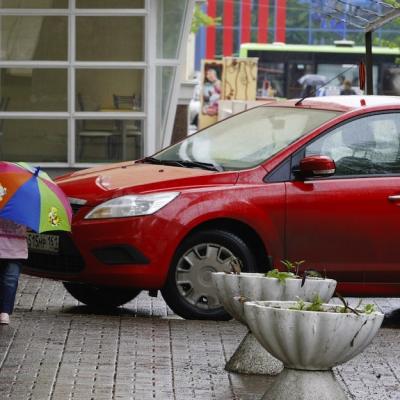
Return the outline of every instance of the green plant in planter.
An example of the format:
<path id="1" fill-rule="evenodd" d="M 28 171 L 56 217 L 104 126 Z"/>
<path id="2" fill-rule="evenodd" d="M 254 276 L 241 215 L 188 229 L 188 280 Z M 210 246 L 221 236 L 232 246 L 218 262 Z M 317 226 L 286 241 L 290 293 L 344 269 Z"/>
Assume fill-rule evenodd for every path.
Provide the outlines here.
<path id="1" fill-rule="evenodd" d="M 287 271 L 281 271 L 276 268 L 267 272 L 264 276 L 271 278 L 277 278 L 280 283 L 284 283 L 287 278 L 299 278 L 298 273 L 299 266 L 303 263 L 305 262 L 303 261 L 292 262 L 288 260 L 281 260 L 281 263 L 286 267 Z"/>
<path id="2" fill-rule="evenodd" d="M 284 283 L 287 278 L 294 278 L 298 277 L 293 273 L 291 272 L 279 271 L 278 269 L 274 269 L 269 271 L 265 274 L 266 277 L 273 278 L 277 278 L 280 283 Z"/>
<path id="3" fill-rule="evenodd" d="M 301 287 L 304 286 L 305 280 L 309 277 L 317 277 L 321 278 L 321 274 L 319 272 L 312 270 L 306 270 L 301 274 L 299 270 L 301 265 L 305 262 L 304 260 L 292 262 L 288 260 L 281 260 L 281 262 L 285 267 L 287 271 L 281 271 L 277 269 L 274 269 L 266 273 L 265 276 L 270 278 L 274 278 L 278 279 L 280 283 L 285 283 L 286 278 L 297 278 L 302 279 Z"/>
<path id="4" fill-rule="evenodd" d="M 306 270 L 300 275 L 299 269 L 300 265 L 304 263 L 304 260 L 292 262 L 288 260 L 281 260 L 281 263 L 286 267 L 287 271 L 281 271 L 276 268 L 269 271 L 265 274 L 266 277 L 278 279 L 279 283 L 284 284 L 287 278 L 295 278 L 302 279 L 301 287 L 304 286 L 305 281 L 307 277 L 321 277 L 321 274 L 319 272 L 312 270 Z M 229 261 L 229 266 L 230 270 L 224 272 L 227 274 L 233 274 L 240 275 L 242 268 L 242 263 L 240 259 L 234 257 Z"/>
<path id="5" fill-rule="evenodd" d="M 353 313 L 357 315 L 364 314 L 371 314 L 377 310 L 374 304 L 366 304 L 363 309 L 359 309 L 363 300 L 361 298 L 359 302 L 356 307 L 350 307 L 349 303 L 338 293 L 336 293 L 337 297 L 341 300 L 344 306 L 336 307 L 331 308 L 333 309 L 324 309 L 322 300 L 319 295 L 316 295 L 311 303 L 307 303 L 302 299 L 298 299 L 296 303 L 293 307 L 290 307 L 291 310 L 303 311 L 326 312 L 349 313 Z"/>
<path id="6" fill-rule="evenodd" d="M 289 309 L 291 309 L 299 311 L 313 311 L 318 312 L 325 311 L 323 308 L 323 302 L 319 295 L 316 295 L 313 300 L 310 304 L 305 303 L 304 300 L 300 299 L 295 303 L 297 304 Z"/>
<path id="7" fill-rule="evenodd" d="M 343 304 L 344 307 L 342 307 L 338 308 L 338 312 L 347 313 L 353 313 L 357 315 L 362 314 L 371 314 L 376 311 L 376 308 L 374 304 L 366 304 L 364 305 L 364 309 L 360 309 L 361 303 L 362 303 L 362 299 L 360 299 L 356 307 L 350 307 L 349 303 L 348 302 L 340 293 L 336 292 L 336 296 L 340 299 Z"/>
<path id="8" fill-rule="evenodd" d="M 371 314 L 376 311 L 376 308 L 374 304 L 366 304 L 364 307 L 363 313 L 364 312 L 366 314 Z"/>
<path id="9" fill-rule="evenodd" d="M 288 272 L 292 272 L 293 273 L 297 276 L 299 275 L 299 269 L 300 265 L 304 263 L 306 261 L 304 260 L 292 262 L 288 260 L 281 260 L 281 262 L 286 268 Z"/>

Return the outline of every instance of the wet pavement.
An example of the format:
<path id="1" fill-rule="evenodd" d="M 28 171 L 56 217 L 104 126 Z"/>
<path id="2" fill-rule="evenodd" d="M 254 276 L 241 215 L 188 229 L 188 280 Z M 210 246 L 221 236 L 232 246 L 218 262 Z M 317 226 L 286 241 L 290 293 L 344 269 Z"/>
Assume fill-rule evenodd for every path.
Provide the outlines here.
<path id="1" fill-rule="evenodd" d="M 151 298 L 144 292 L 133 301 L 111 313 L 93 312 L 73 299 L 58 282 L 23 276 L 18 291 L 16 308 L 11 325 L 0 327 L 0 399 L 27 400 L 62 400 L 69 399 L 86 400 L 135 399 L 189 400 L 193 399 L 210 400 L 259 400 L 275 378 L 266 376 L 249 376 L 227 373 L 223 367 L 247 332 L 245 327 L 236 322 L 189 321 L 179 318 L 168 309 L 161 297 Z M 347 363 L 333 370 L 349 399 L 366 400 L 400 399 L 400 310 L 400 299 L 375 298 L 365 299 L 364 303 L 373 302 L 388 316 L 383 327 L 369 347 L 361 354 Z"/>

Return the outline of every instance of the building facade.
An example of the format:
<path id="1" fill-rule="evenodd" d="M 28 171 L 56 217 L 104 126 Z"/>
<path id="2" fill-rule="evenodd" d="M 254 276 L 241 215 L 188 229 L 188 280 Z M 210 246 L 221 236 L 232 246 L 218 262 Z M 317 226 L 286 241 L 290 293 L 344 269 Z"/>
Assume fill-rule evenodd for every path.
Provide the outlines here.
<path id="1" fill-rule="evenodd" d="M 336 19 L 322 14 L 318 8 L 322 0 L 208 0 L 203 9 L 209 16 L 222 18 L 218 25 L 205 28 L 201 28 L 196 38 L 196 69 L 200 70 L 200 60 L 204 58 L 211 59 L 219 59 L 225 56 L 239 55 L 240 43 L 267 43 L 280 42 L 292 44 L 302 44 L 325 45 L 333 44 L 335 40 L 351 40 L 360 45 L 364 44 L 364 35 L 363 30 L 350 25 L 348 21 Z M 396 39 L 399 34 L 399 26 L 396 22 L 392 22 L 377 30 L 374 35 L 376 45 L 386 46 L 388 41 Z M 367 8 L 372 0 L 351 0 L 352 5 Z M 375 2 L 379 6 L 379 2 Z"/>
<path id="2" fill-rule="evenodd" d="M 43 167 L 65 169 L 86 167 L 100 163 L 135 159 L 154 152 L 170 143 L 180 83 L 179 67 L 189 32 L 195 0 L 0 0 L 0 22 L 1 38 L 0 45 L 0 150 L 2 160 L 30 162 Z"/>

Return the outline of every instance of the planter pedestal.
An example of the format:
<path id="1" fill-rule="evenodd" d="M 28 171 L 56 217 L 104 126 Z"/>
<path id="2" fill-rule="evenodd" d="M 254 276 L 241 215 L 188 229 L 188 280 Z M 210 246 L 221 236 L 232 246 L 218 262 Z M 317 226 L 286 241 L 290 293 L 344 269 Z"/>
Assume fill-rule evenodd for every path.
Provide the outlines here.
<path id="1" fill-rule="evenodd" d="M 248 374 L 271 375 L 271 376 L 279 374 L 283 368 L 283 364 L 264 349 L 262 345 L 258 341 L 251 332 L 248 332 L 235 352 L 225 366 L 225 370 L 229 372 Z"/>
<path id="2" fill-rule="evenodd" d="M 295 300 L 298 296 L 311 301 L 317 294 L 326 301 L 330 300 L 336 286 L 336 281 L 329 279 L 307 279 L 303 286 L 301 279 L 287 278 L 284 284 L 275 278 L 267 278 L 264 273 L 253 273 L 227 274 L 223 272 L 213 272 L 212 278 L 216 291 L 219 300 L 227 312 L 238 321 L 247 325 L 244 313 L 245 302 L 241 298 L 252 300 L 259 299 L 288 299 Z M 225 371 L 247 374 L 257 374 L 278 375 L 282 370 L 283 364 L 269 353 L 257 340 L 250 331 L 240 344 L 238 348 L 225 366 Z"/>
<path id="3" fill-rule="evenodd" d="M 331 304 L 321 304 L 319 311 L 306 311 L 311 303 L 303 303 L 304 309 L 295 309 L 296 303 L 291 301 L 251 301 L 244 304 L 246 321 L 250 330 L 263 346 L 274 356 L 283 362 L 285 368 L 264 395 L 261 400 L 346 400 L 346 395 L 332 373 L 332 368 L 353 358 L 367 347 L 378 331 L 385 315 L 375 311 L 364 313 L 360 309 L 357 313 L 346 313 L 345 307 Z"/>
<path id="4" fill-rule="evenodd" d="M 323 371 L 313 371 L 299 370 L 284 368 L 283 372 L 279 375 L 271 386 L 266 392 L 261 400 L 342 400 L 346 400 L 347 397 L 340 385 L 336 380 L 331 370 Z"/>

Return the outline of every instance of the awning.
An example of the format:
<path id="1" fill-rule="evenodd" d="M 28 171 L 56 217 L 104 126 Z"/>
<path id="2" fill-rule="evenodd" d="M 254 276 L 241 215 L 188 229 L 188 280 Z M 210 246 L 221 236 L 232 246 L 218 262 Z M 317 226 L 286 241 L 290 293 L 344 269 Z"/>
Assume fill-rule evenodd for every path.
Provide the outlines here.
<path id="1" fill-rule="evenodd" d="M 365 59 L 366 69 L 366 78 L 367 94 L 373 94 L 373 79 L 372 75 L 373 71 L 372 52 L 372 32 L 389 22 L 400 17 L 400 0 L 389 0 L 384 1 L 374 0 L 309 0 L 312 8 L 317 12 L 327 18 L 330 18 L 348 24 L 365 32 L 366 60 Z"/>
<path id="2" fill-rule="evenodd" d="M 366 32 L 375 30 L 394 19 L 400 16 L 400 1 L 391 1 L 389 5 L 389 1 L 370 0 L 310 0 L 311 6 L 314 10 L 328 18 L 331 18 L 363 30 Z"/>

